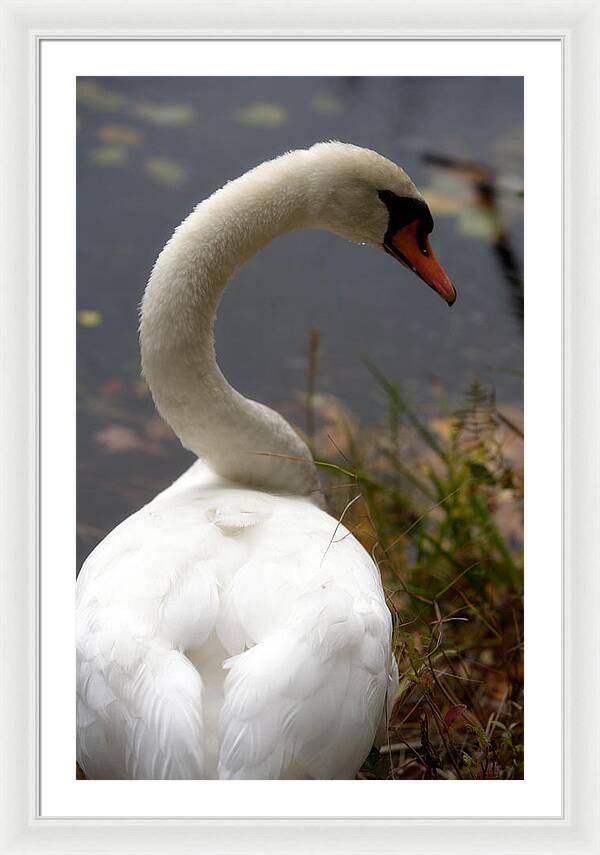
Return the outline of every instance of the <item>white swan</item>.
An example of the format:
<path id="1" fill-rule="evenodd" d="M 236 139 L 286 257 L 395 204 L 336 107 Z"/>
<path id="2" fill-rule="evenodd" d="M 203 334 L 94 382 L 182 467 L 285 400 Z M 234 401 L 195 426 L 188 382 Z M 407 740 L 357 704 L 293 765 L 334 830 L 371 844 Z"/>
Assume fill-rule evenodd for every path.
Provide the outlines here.
<path id="1" fill-rule="evenodd" d="M 456 291 L 431 252 L 427 236 L 433 226 L 428 207 L 404 171 L 373 151 L 333 142 L 290 153 L 253 169 L 203 201 L 177 229 L 156 263 L 143 299 L 141 318 L 142 365 L 157 407 L 185 446 L 201 458 L 179 480 L 110 533 L 86 560 L 77 584 L 78 709 L 78 762 L 88 778 L 131 779 L 203 779 L 353 778 L 376 740 L 385 738 L 387 697 L 393 699 L 398 674 L 391 651 L 391 622 L 377 567 L 356 539 L 322 509 L 316 470 L 306 445 L 282 417 L 265 406 L 244 398 L 229 385 L 216 364 L 212 329 L 219 298 L 231 275 L 251 256 L 277 235 L 299 227 L 325 228 L 353 241 L 387 249 L 452 303 Z"/>

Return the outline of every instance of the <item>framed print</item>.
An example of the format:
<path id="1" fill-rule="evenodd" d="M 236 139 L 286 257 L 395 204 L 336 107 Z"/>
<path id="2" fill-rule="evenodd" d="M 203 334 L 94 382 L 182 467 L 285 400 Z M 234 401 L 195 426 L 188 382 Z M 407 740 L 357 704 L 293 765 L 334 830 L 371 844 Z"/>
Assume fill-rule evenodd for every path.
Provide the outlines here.
<path id="1" fill-rule="evenodd" d="M 3 398 L 3 740 L 2 851 L 237 852 L 439 851 L 597 851 L 596 607 L 598 370 L 595 355 L 597 249 L 590 226 L 597 221 L 598 14 L 592 3 L 523 3 L 503 15 L 489 3 L 426 4 L 414 10 L 383 2 L 362 8 L 302 3 L 138 5 L 2 3 L 3 119 L 2 317 L 6 375 Z"/>

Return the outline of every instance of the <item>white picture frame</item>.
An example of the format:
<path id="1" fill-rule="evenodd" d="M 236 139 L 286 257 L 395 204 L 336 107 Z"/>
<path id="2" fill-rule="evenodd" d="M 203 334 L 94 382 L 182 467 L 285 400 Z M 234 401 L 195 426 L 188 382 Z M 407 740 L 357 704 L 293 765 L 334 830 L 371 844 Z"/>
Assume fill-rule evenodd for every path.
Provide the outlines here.
<path id="1" fill-rule="evenodd" d="M 594 237 L 598 230 L 599 58 L 600 12 L 593 0 L 523 1 L 511 6 L 473 0 L 411 4 L 373 0 L 369 3 L 245 2 L 116 3 L 93 0 L 78 4 L 49 0 L 0 0 L 1 55 L 0 146 L 3 196 L 0 219 L 0 322 L 2 326 L 3 376 L 0 397 L 2 465 L 0 606 L 2 615 L 0 734 L 3 766 L 0 796 L 0 852 L 12 853 L 113 851 L 118 853 L 187 852 L 396 852 L 552 852 L 585 853 L 600 852 L 598 734 L 596 723 L 600 684 L 598 669 L 598 478 L 599 385 L 597 331 L 600 318 L 597 278 L 600 256 Z M 563 816 L 555 819 L 180 819 L 43 818 L 38 814 L 39 528 L 39 299 L 38 280 L 39 218 L 38 62 L 41 39 L 166 38 L 297 39 L 555 39 L 562 43 L 564 108 L 563 175 L 550 176 L 552 181 L 564 181 L 563 360 L 564 396 L 563 516 L 564 520 L 564 675 Z"/>

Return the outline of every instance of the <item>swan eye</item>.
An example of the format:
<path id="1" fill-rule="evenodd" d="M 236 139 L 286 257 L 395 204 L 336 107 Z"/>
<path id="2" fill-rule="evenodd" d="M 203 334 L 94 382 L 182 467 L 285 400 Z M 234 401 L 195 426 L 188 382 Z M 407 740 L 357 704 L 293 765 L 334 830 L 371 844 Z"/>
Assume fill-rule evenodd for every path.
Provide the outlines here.
<path id="1" fill-rule="evenodd" d="M 387 190 L 379 190 L 378 195 L 381 201 L 389 208 L 395 198 L 398 198 L 391 191 Z"/>
<path id="2" fill-rule="evenodd" d="M 430 249 L 428 239 L 428 234 L 425 229 L 424 225 L 421 223 L 417 229 L 416 238 L 419 250 L 425 257 L 429 257 L 430 253 Z"/>

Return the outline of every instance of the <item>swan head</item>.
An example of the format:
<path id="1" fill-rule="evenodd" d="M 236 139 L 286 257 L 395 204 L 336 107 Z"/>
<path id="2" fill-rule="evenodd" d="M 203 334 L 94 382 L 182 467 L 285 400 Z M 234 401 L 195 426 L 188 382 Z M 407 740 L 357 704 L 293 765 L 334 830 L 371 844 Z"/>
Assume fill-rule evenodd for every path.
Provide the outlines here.
<path id="1" fill-rule="evenodd" d="M 316 144 L 308 152 L 314 159 L 312 191 L 314 198 L 318 199 L 318 218 L 324 228 L 356 243 L 372 245 L 385 251 L 418 276 L 450 305 L 456 300 L 456 291 L 445 271 L 433 253 L 428 237 L 433 229 L 433 219 L 426 202 L 404 170 L 376 152 L 346 143 L 330 142 Z"/>

